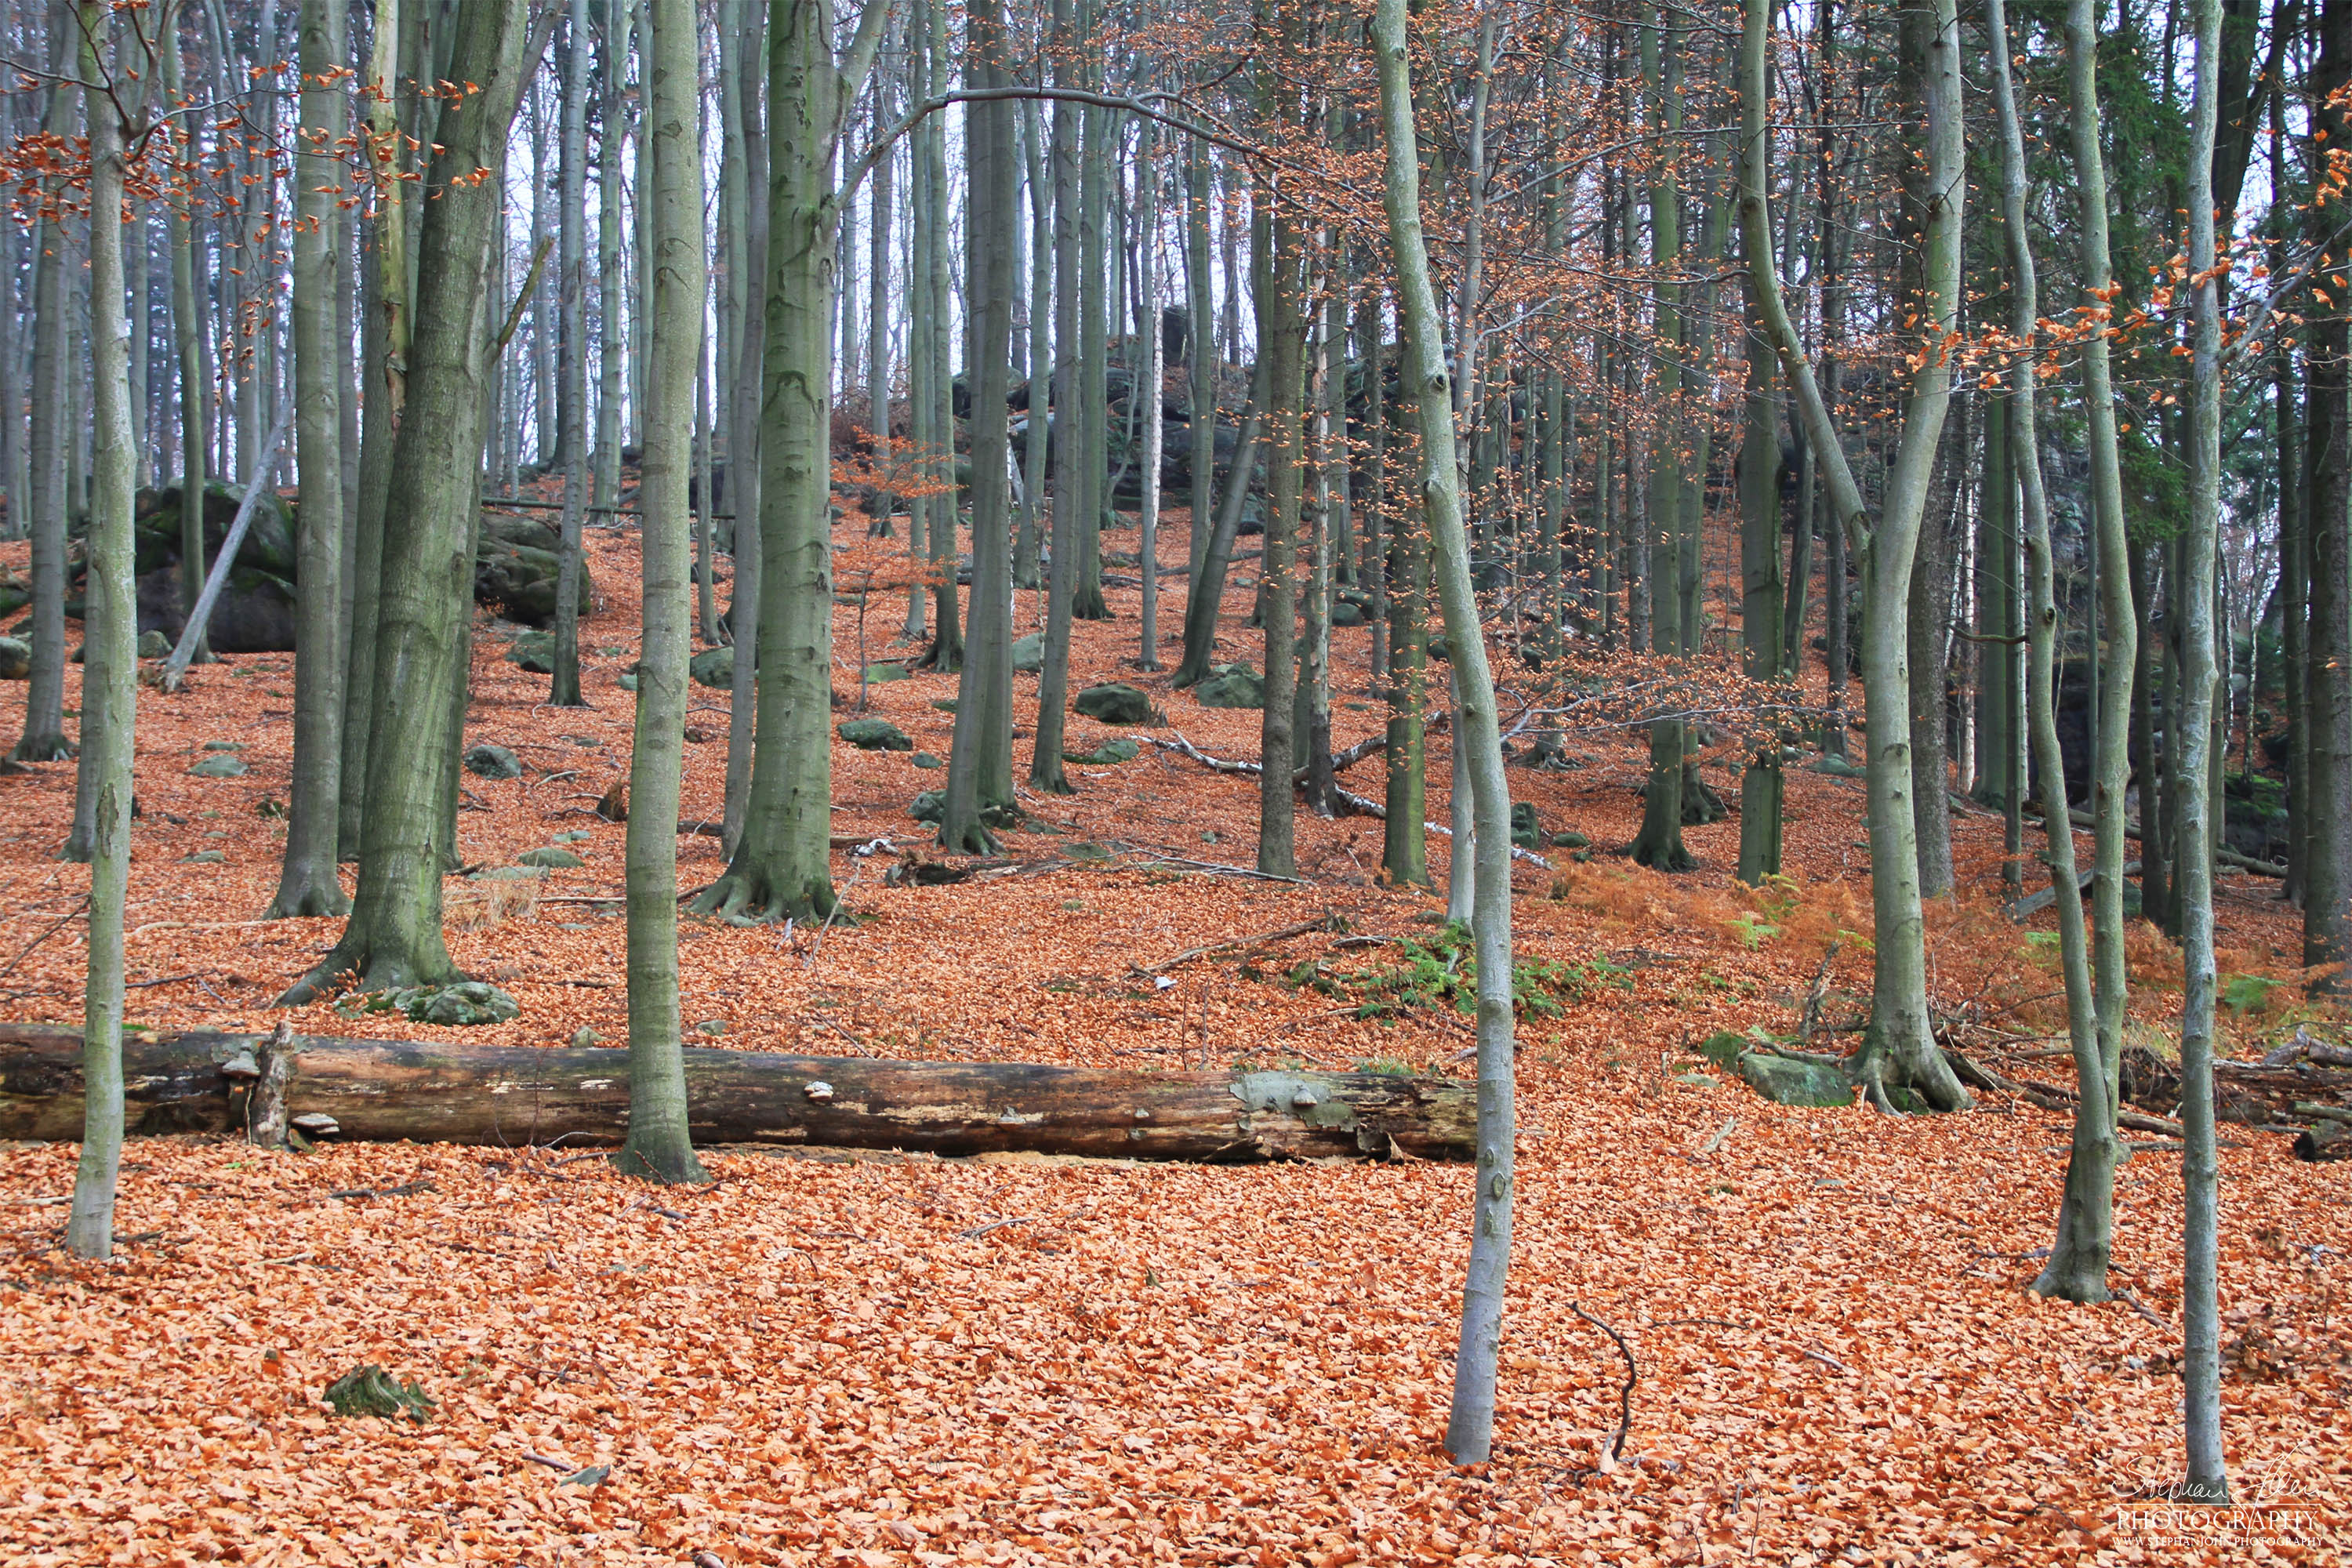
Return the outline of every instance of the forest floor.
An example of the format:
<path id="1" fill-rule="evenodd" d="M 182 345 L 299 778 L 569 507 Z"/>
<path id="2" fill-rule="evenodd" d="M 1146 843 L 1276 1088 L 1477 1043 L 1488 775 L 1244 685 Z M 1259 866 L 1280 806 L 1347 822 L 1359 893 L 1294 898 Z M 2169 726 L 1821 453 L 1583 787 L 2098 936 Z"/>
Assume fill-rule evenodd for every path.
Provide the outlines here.
<path id="1" fill-rule="evenodd" d="M 1868 896 L 1861 783 L 1791 770 L 1784 886 L 1736 885 L 1737 818 L 1687 831 L 1699 870 L 1660 877 L 1613 854 L 1637 826 L 1643 753 L 1606 735 L 1570 739 L 1578 768 L 1510 775 L 1545 826 L 1590 835 L 1592 859 L 1516 867 L 1515 936 L 1552 1005 L 1521 1022 L 1518 1205 L 1495 1461 L 1457 1471 L 1441 1452 L 1467 1228 L 1467 1171 L 1421 1163 L 1212 1168 L 1045 1160 L 813 1159 L 712 1151 L 709 1187 L 656 1192 L 583 1154 L 383 1145 L 270 1156 L 224 1141 L 143 1140 L 128 1150 L 114 1264 L 77 1266 L 58 1247 L 70 1146 L 0 1149 L 0 1563 L 2340 1563 L 2352 1538 L 2352 1341 L 2336 1299 L 2352 1249 L 2352 1171 L 2294 1163 L 2283 1136 L 2228 1127 L 2221 1159 L 2225 1428 L 2241 1499 L 2280 1505 L 2174 1536 L 2137 1503 L 2179 1477 L 2179 1179 L 2174 1144 L 2149 1143 L 2118 1177 L 2117 1302 L 2076 1308 L 2026 1294 L 2058 1206 L 2067 1122 L 2022 1100 L 1944 1119 L 1768 1106 L 1688 1052 L 1717 1029 L 1790 1033 L 1821 975 L 1828 1027 L 1850 1025 L 1868 994 Z M 1467 1022 L 1443 1005 L 1355 1016 L 1410 949 L 1339 948 L 1330 931 L 1181 965 L 1157 989 L 1129 967 L 1331 913 L 1351 932 L 1434 942 L 1438 900 L 1379 884 L 1380 822 L 1299 816 L 1297 885 L 1187 866 L 1253 862 L 1257 784 L 1150 748 L 1123 765 L 1070 767 L 1076 795 L 1029 799 L 1016 875 L 933 889 L 885 886 L 888 853 L 835 855 L 848 921 L 817 931 L 682 925 L 685 1020 L 718 1047 L 1149 1067 L 1284 1060 L 1466 1073 Z M 625 1037 L 621 888 L 623 831 L 589 809 L 627 764 L 636 606 L 633 541 L 591 532 L 601 607 L 583 626 L 589 710 L 545 708 L 546 680 L 503 660 L 513 628 L 480 622 L 468 735 L 519 752 L 521 781 L 466 780 L 462 858 L 495 867 L 565 832 L 588 864 L 530 886 L 451 881 L 452 952 L 523 1005 L 485 1044 Z M 258 921 L 277 881 L 292 722 L 292 658 L 257 654 L 203 667 L 175 699 L 142 689 L 129 947 L 135 1023 L 267 1028 L 272 996 L 333 942 L 334 921 Z M 0 780 L 0 1017 L 78 1021 L 84 868 L 50 858 L 71 816 L 70 763 Z M 1997 1060 L 2063 1038 L 2050 950 L 2000 912 L 2000 823 L 1965 815 L 1955 826 L 1962 897 L 1930 914 L 1936 1001 Z M 1078 625 L 1073 679 L 1134 680 L 1205 752 L 1254 758 L 1258 713 L 1209 710 L 1137 669 L 1138 594 L 1113 589 L 1114 621 Z M 836 745 L 835 830 L 923 842 L 906 805 L 945 773 Z M 2216 891 L 2224 976 L 2293 977 L 2297 930 L 2269 881 L 2225 875 Z M 362 1361 L 421 1383 L 438 1405 L 422 1425 L 332 1417 L 320 1391 Z M 685 815 L 719 814 L 727 697 L 694 688 Z M 946 756 L 952 676 L 874 685 L 872 710 Z M 1334 633 L 1335 749 L 1377 730 L 1365 631 Z M 2131 937 L 2138 1035 L 2155 1040 L 2179 1001 L 2177 952 L 2143 924 Z M 2228 1049 L 2251 1055 L 2310 1015 L 2257 982 L 2225 1020 Z M 429 1033 L 319 1005 L 291 1015 L 303 1033 Z M 1223 658 L 1258 658 L 1243 581 L 1229 597 Z M 722 869 L 715 838 L 680 837 L 682 885 Z M 895 658 L 900 596 L 868 611 L 870 657 Z M 208 741 L 241 746 L 243 778 L 191 775 Z M 842 608 L 837 682 L 855 697 L 856 615 Z M 1431 817 L 1444 821 L 1446 742 L 1431 740 Z M 1070 750 L 1135 731 L 1071 716 Z M 1034 728 L 1034 678 L 1016 678 L 1018 726 Z M 1182 580 L 1162 595 L 1161 626 L 1181 628 Z"/>

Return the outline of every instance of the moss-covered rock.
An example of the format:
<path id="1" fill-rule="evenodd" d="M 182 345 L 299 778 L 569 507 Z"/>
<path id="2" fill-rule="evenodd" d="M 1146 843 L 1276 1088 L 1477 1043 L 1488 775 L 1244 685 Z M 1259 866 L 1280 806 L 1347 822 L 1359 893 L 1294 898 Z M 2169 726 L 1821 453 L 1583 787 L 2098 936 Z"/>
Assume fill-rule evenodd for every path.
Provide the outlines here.
<path id="1" fill-rule="evenodd" d="M 1072 705 L 1080 713 L 1109 724 L 1145 725 L 1152 723 L 1155 718 L 1148 694 L 1126 682 L 1108 682 L 1086 688 L 1077 694 Z"/>
<path id="2" fill-rule="evenodd" d="M 1214 668 L 1209 676 L 1192 688 L 1195 700 L 1203 707 L 1227 709 L 1263 709 L 1265 701 L 1265 683 L 1264 678 L 1244 661 Z"/>
<path id="3" fill-rule="evenodd" d="M 836 732 L 844 742 L 861 750 L 910 752 L 913 748 L 912 738 L 890 721 L 877 717 L 845 721 L 836 727 Z"/>

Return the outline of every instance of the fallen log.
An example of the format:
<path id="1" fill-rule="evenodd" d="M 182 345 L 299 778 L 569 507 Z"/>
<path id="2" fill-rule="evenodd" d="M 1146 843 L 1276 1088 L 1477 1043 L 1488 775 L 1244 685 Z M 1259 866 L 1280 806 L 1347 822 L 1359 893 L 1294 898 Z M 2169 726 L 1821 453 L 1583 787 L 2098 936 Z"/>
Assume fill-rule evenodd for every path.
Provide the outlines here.
<path id="1" fill-rule="evenodd" d="M 1227 1163 L 1334 1157 L 1468 1159 L 1474 1151 L 1475 1090 L 1470 1081 L 1401 1075 L 1281 1070 L 1165 1073 L 992 1062 L 925 1062 L 686 1048 L 690 1132 L 697 1142 L 896 1149 L 949 1155 L 1016 1152 Z M 289 1118 L 330 1117 L 342 1141 L 518 1145 L 532 1142 L 619 1143 L 627 1131 L 628 1070 L 625 1049 L 476 1046 L 451 1039 L 400 1042 L 295 1036 L 282 1103 Z M 253 1051 L 266 1036 L 139 1031 L 123 1038 L 127 1135 L 244 1131 Z M 53 1026 L 0 1026 L 0 1139 L 76 1141 L 83 1121 L 80 1035 Z"/>

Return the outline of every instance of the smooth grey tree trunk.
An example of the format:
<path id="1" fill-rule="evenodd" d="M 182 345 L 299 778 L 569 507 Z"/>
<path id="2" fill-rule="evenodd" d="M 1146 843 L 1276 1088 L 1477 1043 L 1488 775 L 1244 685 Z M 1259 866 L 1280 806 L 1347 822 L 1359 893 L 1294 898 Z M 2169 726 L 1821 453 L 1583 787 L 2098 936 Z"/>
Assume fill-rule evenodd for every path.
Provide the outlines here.
<path id="1" fill-rule="evenodd" d="M 728 628 L 733 648 L 721 844 L 730 858 L 740 845 L 746 816 L 756 747 L 757 672 L 764 580 L 762 396 L 767 331 L 770 226 L 768 180 L 755 176 L 745 183 L 744 307 L 733 385 L 730 478 L 730 510 L 735 514 L 732 593 Z M 755 0 L 748 0 L 743 11 L 750 26 L 740 53 L 742 134 L 747 162 L 754 172 L 768 168 L 765 102 L 767 16 Z"/>
<path id="2" fill-rule="evenodd" d="M 118 219 L 125 195 L 125 128 L 112 93 L 85 92 L 90 171 L 91 383 L 94 410 L 83 687 L 85 713 L 101 691 L 103 722 L 82 727 L 95 802 L 86 973 L 83 1060 L 85 1121 L 66 1233 L 67 1249 L 80 1258 L 110 1257 L 123 1129 L 122 1021 L 124 1002 L 123 920 L 129 871 L 136 675 L 133 523 L 135 462 L 130 405 L 128 324 L 123 307 L 123 226 Z M 81 0 L 79 67 L 85 80 L 106 79 L 100 45 L 112 34 L 112 15 L 102 0 Z"/>
<path id="3" fill-rule="evenodd" d="M 2118 1108 L 2121 1035 L 2128 980 L 2124 968 L 2122 896 L 2125 794 L 2128 779 L 2128 720 L 2137 631 L 2126 574 L 2128 559 L 2106 339 L 2095 331 L 2081 345 L 2094 526 L 2100 564 L 2095 592 L 2107 639 L 2095 700 L 2098 719 L 2091 769 L 2095 840 L 2092 950 L 2095 1058 L 2078 1060 L 2077 1121 L 2052 1254 L 2033 1287 L 2038 1293 L 2078 1301 L 2104 1300 L 2112 1252 L 2114 1170 L 2122 1152 L 2113 1130 Z M 2096 89 L 2096 14 L 2086 0 L 2070 0 L 2065 26 L 2072 151 L 2080 200 L 2080 247 L 2087 291 L 2108 288 L 2107 209 Z M 2044 788 L 2063 795 L 2063 772 L 2046 779 Z"/>
<path id="4" fill-rule="evenodd" d="M 1478 903 L 1474 927 L 1477 964 L 1477 1150 L 1472 1239 L 1445 1448 L 1455 1465 L 1482 1463 L 1491 1455 L 1501 1331 L 1515 1194 L 1515 1110 L 1508 822 L 1510 810 L 1496 707 L 1473 584 L 1454 452 L 1454 428 L 1441 345 L 1444 331 L 1430 278 L 1423 234 L 1403 0 L 1379 0 L 1371 28 L 1386 142 L 1385 197 L 1404 327 L 1406 377 L 1415 390 L 1421 437 L 1421 490 L 1429 519 L 1448 640 L 1461 696 L 1455 746 L 1468 751 L 1477 814 Z"/>
<path id="5" fill-rule="evenodd" d="M 1009 489 L 1009 442 L 1004 410 L 1008 387 L 1020 183 L 1013 103 L 972 104 L 965 115 L 965 142 L 970 160 L 966 191 L 966 290 L 973 412 L 971 426 L 973 571 L 969 640 L 961 670 L 940 843 L 952 852 L 986 854 L 996 847 L 989 825 L 1018 811 L 1012 773 L 1012 695 L 1013 569 Z M 1010 80 L 1000 0 L 970 0 L 966 12 L 971 64 L 967 79 L 980 90 L 1002 89 Z M 1032 417 L 1040 411 L 1033 392 Z"/>
<path id="6" fill-rule="evenodd" d="M 2024 523 L 2023 546 L 2029 595 L 2027 705 L 2057 918 L 2069 1036 L 2078 1075 L 2092 1082 L 2098 1069 L 2096 1009 L 2056 718 L 2055 667 L 2060 621 L 2048 507 L 2040 459 L 2036 368 L 2032 355 L 2019 354 L 2011 369 L 2009 426 Z M 2032 342 L 2040 330 L 2038 284 L 2027 219 L 2028 164 L 2011 80 L 2004 0 L 1987 0 L 1987 33 L 1993 100 L 2001 140 L 2003 227 L 2010 277 L 2011 325 L 2021 342 Z M 2061 1208 L 2064 1244 L 2052 1254 L 2069 1258 L 2068 1273 L 2084 1273 L 2104 1300 L 2106 1258 L 2112 1244 L 2112 1183 L 2082 1180 L 2103 1164 L 2111 1176 L 2115 1153 L 2115 1122 L 2103 1103 L 2086 1103 L 2074 1121 L 2069 1182 L 2081 1182 L 2079 1198 Z M 2034 1289 L 2067 1283 L 2044 1275 Z"/>
<path id="7" fill-rule="evenodd" d="M 470 607 L 485 383 L 497 321 L 483 279 L 503 198 L 501 174 L 508 130 L 530 65 L 522 56 L 528 12 L 520 0 L 484 0 L 459 12 L 449 78 L 480 84 L 483 90 L 442 102 L 427 185 L 441 194 L 424 206 L 413 356 L 386 492 L 367 799 L 357 894 L 343 936 L 326 957 L 289 989 L 282 1005 L 297 1005 L 352 984 L 361 991 L 444 982 L 455 977 L 441 926 L 441 882 L 449 780 L 459 742 L 457 707 Z"/>
<path id="8" fill-rule="evenodd" d="M 1160 326 L 1159 270 L 1157 124 L 1146 122 L 1138 153 L 1138 229 L 1140 236 L 1139 325 L 1144 355 L 1140 377 L 1130 405 L 1139 411 L 1142 440 L 1139 561 L 1141 592 L 1139 668 L 1149 672 L 1160 669 L 1158 558 L 1163 432 L 1164 333 Z"/>
<path id="9" fill-rule="evenodd" d="M 340 859 L 356 860 L 362 852 L 374 723 L 373 713 L 385 508 L 405 394 L 411 338 L 409 217 L 405 182 L 396 177 L 406 163 L 394 94 L 403 70 L 403 0 L 382 0 L 377 11 L 368 68 L 367 149 L 381 192 L 369 233 L 373 252 L 368 295 L 374 356 L 363 402 L 358 508 L 353 532 L 354 555 L 345 565 L 352 583 L 352 609 L 345 673 L 338 839 Z"/>
<path id="10" fill-rule="evenodd" d="M 2221 0 L 2194 0 L 2195 61 L 2189 166 L 2189 268 L 2194 299 L 2190 415 L 2189 526 L 2179 541 L 2181 569 L 2175 602 L 2180 625 L 2181 698 L 2174 736 L 2180 758 L 2175 796 L 2184 977 L 2181 1047 L 2184 1208 L 2182 1301 L 2186 1500 L 2217 1505 L 2230 1499 L 2221 1427 L 2217 1162 L 2213 1078 L 2215 980 L 2211 798 L 2207 777 L 2217 684 L 2213 605 L 2221 484 L 2221 331 L 2212 184 L 2221 27 Z"/>
<path id="11" fill-rule="evenodd" d="M 1050 152 L 1054 201 L 1054 371 L 1052 405 L 1055 438 L 1051 442 L 1052 513 L 1045 574 L 1047 606 L 1037 723 L 1028 778 L 1032 787 L 1055 795 L 1072 793 L 1062 762 L 1076 569 L 1085 487 L 1080 474 L 1087 426 L 1080 411 L 1079 131 L 1082 110 L 1066 100 L 1055 102 Z M 1074 45 L 1076 25 L 1074 0 L 1052 0 L 1051 19 L 1057 54 L 1056 79 L 1071 68 L 1066 53 Z"/>
<path id="12" fill-rule="evenodd" d="M 346 647 L 341 582 L 344 532 L 341 393 L 350 377 L 348 326 L 337 320 L 338 274 L 349 262 L 339 245 L 338 195 L 348 99 L 338 78 L 348 56 L 344 0 L 302 0 L 299 15 L 300 133 L 297 138 L 291 302 L 299 489 L 295 727 L 287 840 L 278 887 L 266 919 L 345 915 L 351 909 L 338 874 Z"/>
<path id="13" fill-rule="evenodd" d="M 1939 353 L 1922 353 L 1912 375 L 1896 456 L 1886 481 L 1879 523 L 1874 531 L 1813 373 L 1788 315 L 1769 252 L 1760 249 L 1748 259 L 1761 314 L 1827 477 L 1837 522 L 1864 553 L 1865 567 L 1864 680 L 1869 728 L 1868 815 L 1872 861 L 1874 951 L 1873 1009 L 1856 1075 L 1874 1103 L 1890 1109 L 1892 1087 L 1903 1084 L 1936 1110 L 1958 1110 L 1970 1102 L 1934 1039 L 1927 996 L 1927 965 L 1910 802 L 1908 697 L 1904 606 L 1933 461 L 1948 399 L 1950 365 Z M 1941 342 L 1955 317 L 1960 284 L 1962 137 L 1956 16 L 1951 0 L 1940 0 L 1923 74 L 1930 187 L 1952 194 L 1931 208 L 1926 224 L 1922 341 Z M 1752 143 L 1766 136 L 1765 59 L 1770 21 L 1759 5 L 1747 15 L 1741 58 L 1742 139 Z M 1742 195 L 1744 207 L 1764 207 L 1766 195 L 1751 188 Z"/>
<path id="14" fill-rule="evenodd" d="M 625 268 L 623 255 L 623 200 L 621 173 L 628 131 L 628 109 L 624 87 L 630 26 L 625 0 L 601 0 L 597 63 L 600 96 L 599 135 L 596 153 L 599 179 L 598 255 L 598 375 L 593 502 L 599 508 L 617 506 L 622 468 Z M 739 569 L 737 591 L 743 591 Z"/>
<path id="15" fill-rule="evenodd" d="M 653 151 L 651 298 L 648 322 L 647 406 L 641 482 L 643 639 L 630 774 L 631 807 L 625 846 L 630 1089 L 629 1132 L 614 1163 L 624 1172 L 667 1184 L 707 1180 L 688 1131 L 677 956 L 677 833 L 691 636 L 688 523 L 698 367 L 703 362 L 706 270 L 699 100 L 698 12 L 693 0 L 652 0 L 647 60 L 646 132 Z"/>
<path id="16" fill-rule="evenodd" d="M 1300 508 L 1304 426 L 1303 369 L 1306 325 L 1297 289 L 1304 246 L 1298 220 L 1276 195 L 1269 181 L 1257 186 L 1258 217 L 1252 227 L 1258 351 L 1267 363 L 1268 487 L 1261 602 L 1264 616 L 1265 700 L 1261 721 L 1258 871 L 1285 876 L 1296 875 L 1295 828 L 1296 698 L 1297 677 L 1296 543 Z"/>
<path id="17" fill-rule="evenodd" d="M 67 474 L 73 421 L 69 394 L 70 280 L 77 251 L 64 222 L 42 220 L 34 228 L 33 364 L 30 419 L 30 664 L 24 729 L 10 756 L 19 762 L 47 762 L 72 757 L 76 749 L 64 734 L 63 717 L 67 657 L 63 607 L 66 591 Z M 44 129 L 61 138 L 71 135 L 78 98 L 75 89 L 61 83 L 51 87 Z M 78 56 L 69 48 L 70 14 L 61 6 L 52 9 L 51 60 L 60 75 Z"/>
<path id="18" fill-rule="evenodd" d="M 743 824 L 725 874 L 697 899 L 694 909 L 739 924 L 824 916 L 835 907 L 830 870 L 832 603 L 830 416 L 833 365 L 832 300 L 837 249 L 838 209 L 833 173 L 845 109 L 870 68 L 887 7 L 866 6 L 844 62 L 835 59 L 830 0 L 775 0 L 770 10 L 768 115 L 770 183 L 759 521 L 761 536 L 753 759 Z"/>
<path id="19" fill-rule="evenodd" d="M 585 706 L 581 686 L 578 605 L 584 517 L 590 480 L 586 416 L 588 401 L 585 292 L 585 178 L 588 68 L 591 51 L 587 0 L 569 0 L 562 97 L 557 292 L 562 321 L 559 365 L 562 490 L 550 704 L 561 707 Z"/>

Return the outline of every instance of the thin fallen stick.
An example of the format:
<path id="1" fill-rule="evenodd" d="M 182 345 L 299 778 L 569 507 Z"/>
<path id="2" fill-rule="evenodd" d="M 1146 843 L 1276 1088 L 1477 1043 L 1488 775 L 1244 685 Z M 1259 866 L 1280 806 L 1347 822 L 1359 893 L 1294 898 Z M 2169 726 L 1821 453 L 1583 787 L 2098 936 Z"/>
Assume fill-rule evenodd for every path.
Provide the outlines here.
<path id="1" fill-rule="evenodd" d="M 544 1456 L 527 1450 L 519 1455 L 524 1461 L 545 1467 L 561 1474 L 576 1474 L 579 1468 L 563 1459 Z"/>
<path id="2" fill-rule="evenodd" d="M 1032 1215 L 1000 1220 L 958 1231 L 957 1236 L 968 1239 L 977 1238 L 1002 1228 L 1033 1223 Z"/>
<path id="3" fill-rule="evenodd" d="M 0 967 L 0 978 L 4 978 L 16 968 L 23 959 L 58 931 L 81 914 L 89 900 L 86 894 L 75 906 L 30 942 L 13 957 L 5 967 Z"/>
<path id="4" fill-rule="evenodd" d="M 1137 975 L 1150 975 L 1223 952 L 1280 941 L 1329 928 L 1332 916 L 1328 912 L 1314 919 L 1267 932 L 1186 950 L 1166 960 L 1147 967 L 1130 967 L 1130 973 Z"/>
<path id="5" fill-rule="evenodd" d="M 1622 1457 L 1622 1447 L 1630 1429 L 1633 1390 L 1638 1380 L 1638 1367 L 1633 1352 L 1622 1335 L 1613 1326 L 1582 1309 L 1580 1302 L 1571 1301 L 1571 1310 L 1579 1317 L 1599 1328 L 1614 1342 L 1625 1359 L 1628 1375 L 1621 1394 L 1621 1419 L 1607 1456 L 1612 1464 Z"/>
<path id="6" fill-rule="evenodd" d="M 2146 1305 L 2129 1289 L 2115 1291 L 2115 1299 L 2124 1302 L 2146 1321 L 2158 1329 L 2168 1329 L 2169 1325 L 2159 1316 Z"/>

